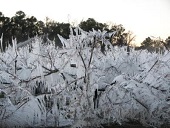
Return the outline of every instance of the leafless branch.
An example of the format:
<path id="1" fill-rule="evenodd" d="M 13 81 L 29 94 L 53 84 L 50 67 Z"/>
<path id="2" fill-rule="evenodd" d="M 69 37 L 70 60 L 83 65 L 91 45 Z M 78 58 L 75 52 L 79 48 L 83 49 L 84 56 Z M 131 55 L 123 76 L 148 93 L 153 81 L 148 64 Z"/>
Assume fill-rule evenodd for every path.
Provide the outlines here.
<path id="1" fill-rule="evenodd" d="M 157 59 L 155 63 L 154 63 L 150 69 L 150 70 L 147 71 L 150 72 L 157 63 L 158 61 Z"/>

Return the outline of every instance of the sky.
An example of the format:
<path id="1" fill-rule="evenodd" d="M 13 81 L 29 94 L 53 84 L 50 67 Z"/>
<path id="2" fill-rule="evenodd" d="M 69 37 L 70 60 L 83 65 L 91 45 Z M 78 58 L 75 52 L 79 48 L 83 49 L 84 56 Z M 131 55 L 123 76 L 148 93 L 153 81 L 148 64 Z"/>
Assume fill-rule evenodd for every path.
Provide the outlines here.
<path id="1" fill-rule="evenodd" d="M 140 43 L 146 38 L 150 36 L 156 37 L 160 37 L 165 40 L 170 34 L 170 0 L 0 0 L 0 11 L 6 16 L 10 17 L 14 16 L 17 11 L 21 10 L 26 13 L 27 16 L 35 16 L 39 20 L 45 21 L 45 18 L 48 17 L 56 21 L 61 22 L 66 22 L 78 24 L 80 21 L 85 20 L 89 18 L 94 18 L 96 21 L 104 23 L 122 24 L 127 31 L 131 31 L 136 37 L 135 43 Z"/>

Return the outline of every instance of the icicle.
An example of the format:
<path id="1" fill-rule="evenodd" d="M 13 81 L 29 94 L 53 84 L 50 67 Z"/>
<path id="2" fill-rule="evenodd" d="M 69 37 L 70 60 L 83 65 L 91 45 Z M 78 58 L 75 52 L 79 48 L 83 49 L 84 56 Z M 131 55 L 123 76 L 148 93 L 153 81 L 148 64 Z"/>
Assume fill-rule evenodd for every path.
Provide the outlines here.
<path id="1" fill-rule="evenodd" d="M 1 43 L 1 53 L 3 50 L 3 33 L 2 33 L 0 41 Z"/>

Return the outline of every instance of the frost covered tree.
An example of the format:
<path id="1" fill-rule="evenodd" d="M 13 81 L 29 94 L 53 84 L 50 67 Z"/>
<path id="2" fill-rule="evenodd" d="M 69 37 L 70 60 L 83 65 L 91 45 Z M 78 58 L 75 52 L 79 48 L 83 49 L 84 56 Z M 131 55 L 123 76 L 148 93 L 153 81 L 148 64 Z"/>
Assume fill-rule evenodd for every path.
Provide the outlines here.
<path id="1" fill-rule="evenodd" d="M 169 111 L 170 97 L 169 87 L 170 81 L 170 71 L 169 69 L 170 55 L 169 51 L 166 51 L 162 54 L 150 53 L 146 51 L 136 51 L 131 48 L 131 54 L 127 55 L 127 47 L 113 47 L 107 36 L 109 37 L 117 32 L 108 33 L 105 31 L 99 31 L 93 30 L 89 32 L 84 31 L 80 28 L 70 29 L 70 35 L 68 40 L 59 35 L 58 36 L 63 46 L 62 48 L 56 47 L 54 42 L 44 43 L 42 37 L 36 37 L 29 43 L 25 43 L 26 45 L 19 47 L 15 39 L 12 45 L 5 52 L 0 54 L 0 125 L 2 127 L 49 127 L 70 126 L 74 127 L 95 126 L 102 127 L 103 124 L 114 123 L 124 124 L 125 122 L 132 121 L 137 121 L 146 126 L 159 126 L 170 123 L 170 109 Z M 33 44 L 30 51 L 29 44 Z M 100 49 L 105 48 L 104 52 Z"/>

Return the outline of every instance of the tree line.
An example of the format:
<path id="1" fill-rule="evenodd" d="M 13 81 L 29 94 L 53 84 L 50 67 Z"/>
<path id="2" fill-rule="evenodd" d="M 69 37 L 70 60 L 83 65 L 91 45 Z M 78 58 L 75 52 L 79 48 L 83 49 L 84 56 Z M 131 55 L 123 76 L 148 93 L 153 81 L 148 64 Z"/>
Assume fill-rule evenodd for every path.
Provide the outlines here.
<path id="1" fill-rule="evenodd" d="M 35 36 L 43 36 L 45 41 L 47 36 L 50 40 L 56 41 L 54 42 L 59 46 L 61 46 L 59 39 L 57 35 L 58 34 L 62 36 L 67 39 L 69 38 L 70 30 L 70 26 L 75 27 L 68 23 L 60 23 L 56 21 L 50 19 L 46 17 L 46 18 L 45 22 L 37 20 L 37 18 L 33 16 L 28 17 L 23 11 L 17 11 L 14 16 L 10 17 L 6 17 L 1 11 L 0 14 L 0 28 L 1 44 L 3 48 L 7 47 L 10 44 L 12 44 L 12 40 L 15 39 L 19 42 L 23 42 Z M 132 41 L 134 37 L 131 32 L 125 32 L 125 28 L 121 24 L 119 25 L 115 25 L 109 26 L 108 24 L 104 23 L 97 22 L 96 20 L 92 18 L 88 18 L 86 21 L 82 21 L 78 24 L 80 28 L 84 30 L 84 31 L 88 31 L 92 30 L 92 28 L 96 30 L 101 30 L 101 31 L 105 30 L 109 32 L 113 31 L 117 31 L 113 38 L 112 36 L 111 41 L 113 45 L 124 46 L 129 46 Z M 167 48 L 170 47 L 170 37 L 168 37 L 165 41 L 152 39 L 149 37 L 142 42 L 140 47 L 136 48 L 139 49 L 153 49 L 159 47 L 166 46 Z"/>
<path id="2" fill-rule="evenodd" d="M 141 44 L 141 46 L 136 49 L 146 49 L 151 52 L 157 51 L 155 52 L 164 51 L 164 49 L 168 50 L 169 52 L 170 48 L 170 35 L 165 41 L 163 40 L 159 37 L 160 38 L 151 37 L 147 37 Z"/>

